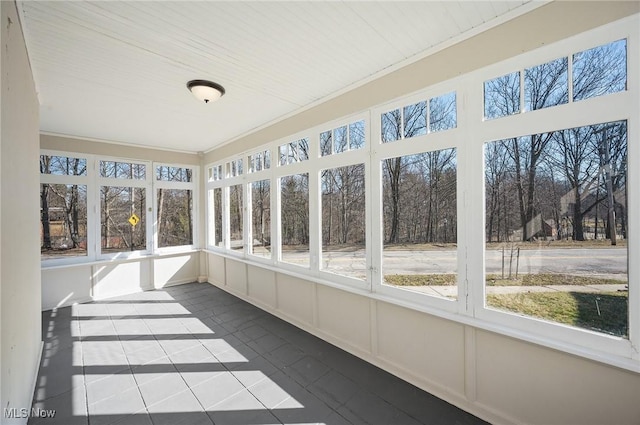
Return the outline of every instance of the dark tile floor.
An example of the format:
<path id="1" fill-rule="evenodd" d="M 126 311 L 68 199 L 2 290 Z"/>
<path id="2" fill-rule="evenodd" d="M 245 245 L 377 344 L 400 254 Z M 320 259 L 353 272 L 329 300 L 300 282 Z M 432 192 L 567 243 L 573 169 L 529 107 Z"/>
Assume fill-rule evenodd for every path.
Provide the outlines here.
<path id="1" fill-rule="evenodd" d="M 43 332 L 45 344 L 34 400 L 34 408 L 57 410 L 54 419 L 31 418 L 29 424 L 99 425 L 104 424 L 195 424 L 330 424 L 484 424 L 479 419 L 211 285 L 195 283 L 43 312 Z"/>

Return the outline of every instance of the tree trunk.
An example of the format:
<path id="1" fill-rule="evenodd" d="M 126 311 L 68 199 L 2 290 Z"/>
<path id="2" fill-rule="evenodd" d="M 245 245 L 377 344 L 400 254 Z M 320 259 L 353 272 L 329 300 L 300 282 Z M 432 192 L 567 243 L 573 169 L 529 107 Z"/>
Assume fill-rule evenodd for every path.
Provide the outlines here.
<path id="1" fill-rule="evenodd" d="M 48 203 L 49 184 L 41 184 L 41 216 L 43 236 L 43 242 L 42 249 L 48 250 L 52 249 L 51 239 L 50 232 L 50 223 Z"/>

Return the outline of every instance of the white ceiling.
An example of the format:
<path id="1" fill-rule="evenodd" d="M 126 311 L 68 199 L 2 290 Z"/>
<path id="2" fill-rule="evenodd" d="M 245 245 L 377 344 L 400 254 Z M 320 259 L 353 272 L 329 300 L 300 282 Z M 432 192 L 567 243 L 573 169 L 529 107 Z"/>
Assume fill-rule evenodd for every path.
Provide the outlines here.
<path id="1" fill-rule="evenodd" d="M 400 64 L 421 58 L 436 47 L 489 27 L 532 8 L 526 1 L 362 2 L 190 2 L 137 2 L 24 1 L 20 3 L 26 40 L 41 105 L 40 120 L 43 132 L 194 152 L 209 150 L 363 82 Z M 187 90 L 186 82 L 193 79 L 208 79 L 224 85 L 227 94 L 214 104 L 199 103 Z"/>

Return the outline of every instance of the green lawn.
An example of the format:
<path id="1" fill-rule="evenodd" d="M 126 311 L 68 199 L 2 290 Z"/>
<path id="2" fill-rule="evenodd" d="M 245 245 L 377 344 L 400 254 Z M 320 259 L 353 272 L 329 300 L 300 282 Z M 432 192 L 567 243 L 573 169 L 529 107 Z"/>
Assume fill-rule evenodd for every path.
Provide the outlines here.
<path id="1" fill-rule="evenodd" d="M 596 277 L 555 274 L 520 274 L 516 280 L 515 276 L 511 279 L 506 278 L 502 280 L 500 275 L 494 275 L 490 274 L 486 276 L 486 282 L 488 286 L 536 286 L 559 285 L 578 285 L 582 286 L 589 285 L 618 284 L 622 284 L 626 281 Z"/>
<path id="2" fill-rule="evenodd" d="M 619 280 L 595 277 L 554 274 L 521 274 L 516 278 L 509 279 L 507 278 L 503 279 L 498 275 L 490 275 L 486 277 L 487 286 L 535 286 L 558 285 L 582 285 L 622 284 L 626 282 Z M 385 275 L 384 280 L 389 284 L 399 286 L 447 286 L 456 284 L 456 274 L 449 274 L 399 275 Z"/>
<path id="3" fill-rule="evenodd" d="M 487 294 L 487 306 L 542 319 L 606 333 L 618 336 L 628 336 L 628 291 L 591 293 L 550 291 L 548 292 L 533 292 L 506 294 Z M 523 286 L 620 284 L 625 282 L 618 280 L 581 276 L 550 274 L 533 274 L 529 275 L 521 275 L 516 279 L 501 279 L 495 275 L 487 275 L 487 286 Z M 430 274 L 426 275 L 384 275 L 385 283 L 398 286 L 450 286 L 456 284 L 456 274 Z"/>
<path id="4" fill-rule="evenodd" d="M 457 274 L 440 274 L 408 275 L 400 275 L 385 275 L 384 278 L 385 282 L 392 285 L 401 286 L 449 286 L 457 284 Z"/>
<path id="5" fill-rule="evenodd" d="M 499 294 L 488 294 L 487 299 L 487 304 L 492 307 L 578 327 L 599 331 L 618 336 L 628 336 L 628 292 L 589 293 L 569 292 L 543 292 L 541 293 Z"/>

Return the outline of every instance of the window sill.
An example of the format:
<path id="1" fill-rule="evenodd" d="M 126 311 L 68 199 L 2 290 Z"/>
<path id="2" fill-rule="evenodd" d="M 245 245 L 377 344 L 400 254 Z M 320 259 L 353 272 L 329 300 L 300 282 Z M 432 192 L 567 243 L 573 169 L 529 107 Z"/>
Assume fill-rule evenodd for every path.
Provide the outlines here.
<path id="1" fill-rule="evenodd" d="M 180 251 L 162 252 L 157 252 L 153 254 L 144 254 L 133 257 L 125 258 L 95 259 L 83 259 L 79 261 L 67 262 L 60 263 L 52 259 L 50 264 L 41 264 L 41 270 L 51 270 L 78 267 L 83 267 L 96 265 L 117 264 L 135 262 L 154 259 L 175 257 L 193 254 L 200 252 L 202 250 L 194 247 Z"/>

